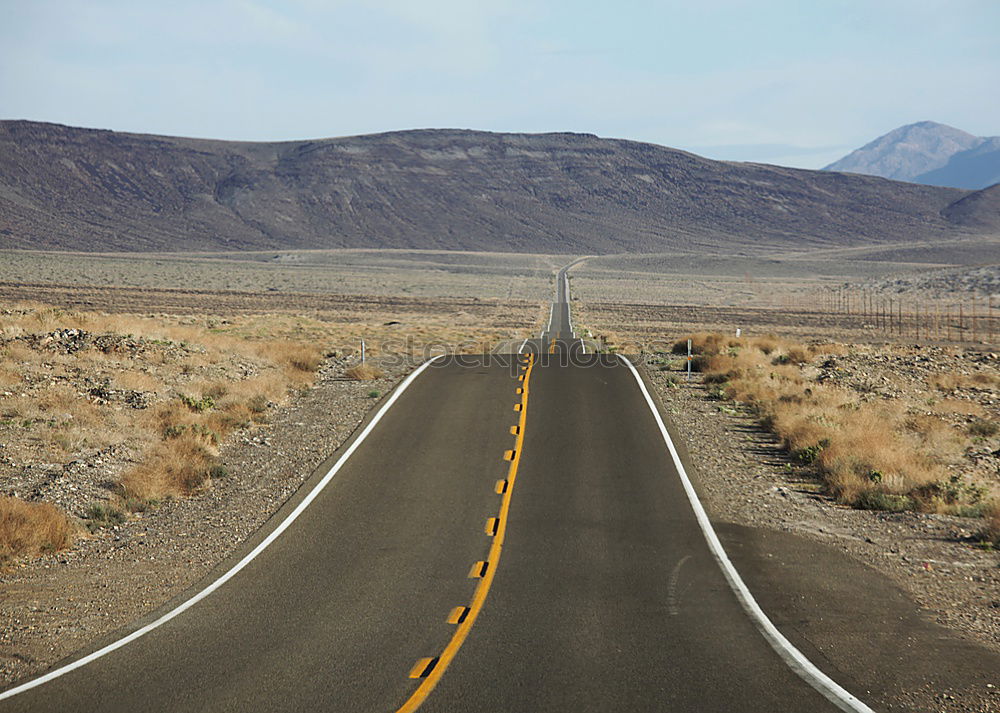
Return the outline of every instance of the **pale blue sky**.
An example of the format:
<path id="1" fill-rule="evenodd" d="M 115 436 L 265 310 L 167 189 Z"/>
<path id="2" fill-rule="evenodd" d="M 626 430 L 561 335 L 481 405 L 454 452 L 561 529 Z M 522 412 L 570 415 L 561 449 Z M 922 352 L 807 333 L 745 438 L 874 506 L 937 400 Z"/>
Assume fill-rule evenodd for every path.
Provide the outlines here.
<path id="1" fill-rule="evenodd" d="M 589 1 L 353 0 L 180 0 L 168 3 L 137 0 L 0 0 L 0 118 L 21 118 L 127 131 L 248 140 L 302 139 L 424 127 L 454 127 L 506 131 L 581 131 L 684 148 L 712 157 L 820 167 L 896 126 L 930 118 L 979 135 L 1000 135 L 1000 3 L 995 0 L 787 0 Z"/>

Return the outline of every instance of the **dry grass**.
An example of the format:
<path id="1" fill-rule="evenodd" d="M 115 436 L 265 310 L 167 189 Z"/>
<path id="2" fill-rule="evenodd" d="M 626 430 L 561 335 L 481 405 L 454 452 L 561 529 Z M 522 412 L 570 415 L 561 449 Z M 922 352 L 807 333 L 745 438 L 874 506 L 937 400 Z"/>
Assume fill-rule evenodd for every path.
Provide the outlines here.
<path id="1" fill-rule="evenodd" d="M 29 503 L 16 498 L 0 496 L 0 564 L 5 564 L 13 559 L 24 556 L 35 556 L 39 554 L 64 549 L 72 543 L 74 529 L 67 516 L 56 507 L 48 503 Z"/>
<path id="2" fill-rule="evenodd" d="M 295 371 L 310 373 L 318 370 L 322 362 L 322 355 L 318 349 L 311 345 L 299 344 L 277 341 L 272 341 L 259 345 L 258 354 L 275 362 Z"/>
<path id="3" fill-rule="evenodd" d="M 191 495 L 204 486 L 209 480 L 215 443 L 211 433 L 188 430 L 174 437 L 169 437 L 154 447 L 140 465 L 128 471 L 120 480 L 125 497 L 143 502 L 153 502 L 179 495 Z"/>
<path id="4" fill-rule="evenodd" d="M 930 410 L 936 413 L 943 414 L 951 414 L 973 416 L 981 416 L 985 414 L 985 410 L 982 405 L 976 402 L 963 399 L 944 398 L 930 405 Z"/>
<path id="5" fill-rule="evenodd" d="M 160 392 L 164 387 L 164 383 L 150 374 L 139 370 L 121 371 L 113 376 L 113 382 L 117 388 L 145 392 Z"/>
<path id="6" fill-rule="evenodd" d="M 357 380 L 372 380 L 383 377 L 383 373 L 377 368 L 369 364 L 365 363 L 349 368 L 344 374 L 348 377 Z"/>
<path id="7" fill-rule="evenodd" d="M 844 353 L 843 345 L 827 344 L 807 346 L 772 337 L 746 339 L 708 333 L 692 334 L 692 349 L 699 355 L 695 363 L 716 398 L 727 398 L 746 404 L 773 433 L 780 437 L 785 448 L 800 462 L 811 465 L 824 481 L 829 491 L 841 502 L 855 506 L 882 509 L 915 509 L 938 512 L 964 512 L 975 506 L 981 508 L 986 489 L 949 474 L 944 461 L 960 456 L 968 441 L 966 436 L 934 415 L 908 413 L 900 404 L 861 400 L 856 392 L 809 380 L 802 368 L 821 354 Z M 675 343 L 674 352 L 687 352 L 687 339 Z"/>
<path id="8" fill-rule="evenodd" d="M 139 463 L 120 473 L 120 498 L 135 503 L 191 494 L 207 484 L 216 446 L 232 432 L 266 420 L 268 408 L 287 399 L 290 392 L 310 384 L 322 362 L 322 351 L 313 343 L 264 329 L 268 321 L 259 319 L 254 333 L 221 334 L 209 324 L 188 318 L 158 318 L 78 312 L 37 305 L 15 305 L 0 311 L 0 434 L 7 445 L 5 455 L 18 464 L 70 462 L 108 448 L 124 447 Z M 5 506 L 17 519 L 19 533 L 4 540 L 3 557 L 33 556 L 44 546 L 64 546 L 49 525 L 58 519 L 52 507 L 32 508 L 18 500 L 6 499 Z M 20 531 L 39 527 L 38 543 Z"/>
<path id="9" fill-rule="evenodd" d="M 929 386 L 945 393 L 951 393 L 960 389 L 993 389 L 1000 388 L 1000 378 L 988 373 L 979 372 L 972 374 L 948 373 L 933 374 L 928 380 Z"/>
<path id="10" fill-rule="evenodd" d="M 993 546 L 1000 547 L 1000 500 L 994 502 L 986 509 L 985 516 L 985 526 L 983 532 L 983 538 Z"/>

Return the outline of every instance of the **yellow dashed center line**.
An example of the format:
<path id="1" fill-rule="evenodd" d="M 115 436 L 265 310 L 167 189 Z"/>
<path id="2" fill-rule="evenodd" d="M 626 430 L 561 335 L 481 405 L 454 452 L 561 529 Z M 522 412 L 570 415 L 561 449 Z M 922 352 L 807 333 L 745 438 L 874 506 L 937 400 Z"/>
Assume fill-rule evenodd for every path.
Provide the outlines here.
<path id="1" fill-rule="evenodd" d="M 434 668 L 436 660 L 432 658 L 421 658 L 416 663 L 409 673 L 409 678 L 414 679 L 422 678 L 428 675 Z"/>
<path id="2" fill-rule="evenodd" d="M 526 418 L 530 376 L 535 357 L 529 354 L 521 391 L 521 402 L 515 405 L 515 410 L 520 413 L 514 448 L 511 452 L 510 464 L 506 480 L 497 481 L 495 489 L 502 497 L 498 516 L 487 521 L 486 533 L 494 537 L 486 560 L 474 563 L 468 577 L 479 579 L 469 607 L 455 607 L 448 618 L 448 623 L 457 624 L 456 631 L 438 658 L 421 658 L 410 672 L 410 678 L 422 679 L 417 688 L 396 713 L 411 713 L 419 708 L 438 682 L 466 639 L 485 602 L 501 556 L 513 488 L 516 479 L 522 448 Z"/>
<path id="3" fill-rule="evenodd" d="M 483 578 L 489 569 L 488 561 L 476 561 L 470 569 L 468 576 L 470 578 Z"/>

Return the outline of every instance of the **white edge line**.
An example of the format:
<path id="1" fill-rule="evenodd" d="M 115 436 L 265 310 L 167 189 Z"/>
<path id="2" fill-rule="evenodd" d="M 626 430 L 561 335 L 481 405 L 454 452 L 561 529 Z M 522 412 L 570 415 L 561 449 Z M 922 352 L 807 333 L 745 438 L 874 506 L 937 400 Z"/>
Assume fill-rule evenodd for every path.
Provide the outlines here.
<path id="1" fill-rule="evenodd" d="M 637 370 L 626 357 L 618 356 L 629 367 L 654 417 L 672 458 L 695 515 L 712 553 L 741 604 L 771 646 L 794 672 L 841 710 L 856 713 L 875 713 L 866 704 L 835 682 L 818 668 L 785 637 L 770 620 L 756 601 L 726 553 L 696 493 L 658 410 Z"/>
<path id="2" fill-rule="evenodd" d="M 283 533 L 321 492 L 370 433 L 388 410 L 412 382 L 434 361 L 446 355 L 441 355 L 426 361 L 403 381 L 354 441 L 340 457 L 321 480 L 282 522 L 260 543 L 224 574 L 196 594 L 156 620 L 80 659 L 18 686 L 0 693 L 0 700 L 6 699 L 52 680 L 81 667 L 136 640 L 174 618 L 204 599 L 219 588 L 244 568 Z"/>
<path id="3" fill-rule="evenodd" d="M 528 341 L 527 337 L 522 343 L 517 353 L 521 354 Z"/>

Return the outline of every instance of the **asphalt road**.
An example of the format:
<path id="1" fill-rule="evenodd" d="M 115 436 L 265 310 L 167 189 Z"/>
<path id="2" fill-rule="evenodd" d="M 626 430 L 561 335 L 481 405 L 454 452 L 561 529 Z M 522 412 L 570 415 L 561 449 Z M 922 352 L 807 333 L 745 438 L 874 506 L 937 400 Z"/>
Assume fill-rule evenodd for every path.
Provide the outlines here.
<path id="1" fill-rule="evenodd" d="M 447 359 L 430 366 L 412 382 L 326 487 L 287 530 L 230 580 L 188 610 L 125 646 L 39 686 L 0 701 L 0 711 L 397 711 L 819 711 L 836 709 L 777 655 L 741 606 L 706 542 L 654 419 L 631 372 L 619 357 L 591 352 L 573 333 L 565 268 L 557 277 L 557 298 L 547 331 L 522 346 L 531 354 Z"/>

